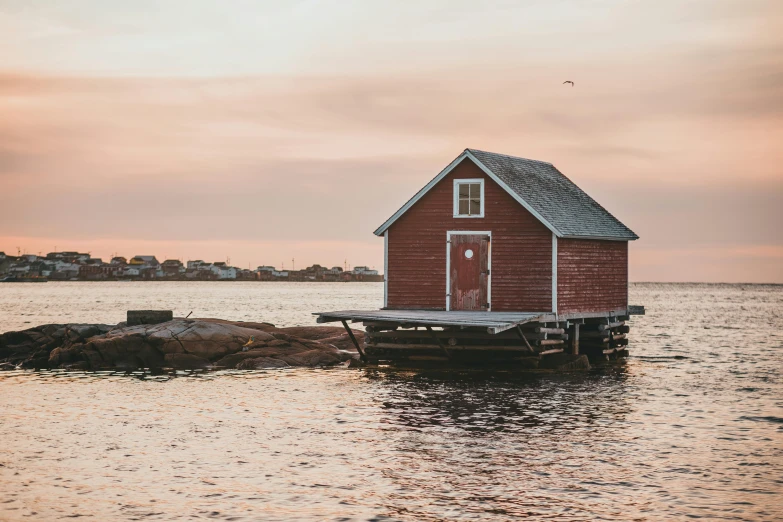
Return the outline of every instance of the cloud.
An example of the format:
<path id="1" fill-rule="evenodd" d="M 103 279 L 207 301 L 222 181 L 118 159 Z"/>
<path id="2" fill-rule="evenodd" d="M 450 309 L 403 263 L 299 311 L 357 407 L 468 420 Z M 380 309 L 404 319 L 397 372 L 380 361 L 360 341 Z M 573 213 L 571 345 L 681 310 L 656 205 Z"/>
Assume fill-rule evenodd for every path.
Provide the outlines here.
<path id="1" fill-rule="evenodd" d="M 775 139 L 783 123 L 783 48 L 775 27 L 783 12 L 774 2 L 720 2 L 696 6 L 674 2 L 631 4 L 607 2 L 588 9 L 576 2 L 510 3 L 494 8 L 472 4 L 433 3 L 427 9 L 376 5 L 291 4 L 272 11 L 249 4 L 241 22 L 198 3 L 181 18 L 177 7 L 164 7 L 153 21 L 136 4 L 84 4 L 95 16 L 86 21 L 74 16 L 75 6 L 0 11 L 0 61 L 9 67 L 0 73 L 0 236 L 68 237 L 72 240 L 241 241 L 282 245 L 296 237 L 313 245 L 319 240 L 377 245 L 372 231 L 464 148 L 474 147 L 550 161 L 641 235 L 640 245 L 681 248 L 690 243 L 766 245 L 783 243 L 776 224 L 783 221 L 782 150 Z M 674 264 L 658 268 L 655 277 L 664 279 L 679 268 Z M 329 13 L 328 24 L 317 24 L 312 11 Z M 226 38 L 209 38 L 216 31 Z"/>

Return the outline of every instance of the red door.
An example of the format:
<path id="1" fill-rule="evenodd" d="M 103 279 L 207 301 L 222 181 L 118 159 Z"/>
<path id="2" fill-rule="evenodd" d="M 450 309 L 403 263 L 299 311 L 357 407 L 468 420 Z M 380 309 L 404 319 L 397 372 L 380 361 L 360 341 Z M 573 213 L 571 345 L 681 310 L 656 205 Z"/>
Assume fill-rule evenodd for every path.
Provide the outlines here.
<path id="1" fill-rule="evenodd" d="M 488 235 L 456 234 L 450 236 L 450 310 L 488 311 L 490 304 L 488 300 L 489 258 L 490 239 Z"/>

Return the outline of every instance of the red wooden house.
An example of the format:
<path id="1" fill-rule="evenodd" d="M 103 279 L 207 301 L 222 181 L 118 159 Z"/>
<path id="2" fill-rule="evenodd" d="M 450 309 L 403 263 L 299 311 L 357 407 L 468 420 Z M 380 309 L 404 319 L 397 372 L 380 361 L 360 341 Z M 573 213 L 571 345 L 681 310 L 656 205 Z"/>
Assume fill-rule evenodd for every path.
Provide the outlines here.
<path id="1" fill-rule="evenodd" d="M 385 307 L 389 309 L 413 309 L 554 312 L 564 314 L 625 309 L 628 304 L 628 242 L 639 237 L 549 163 L 470 149 L 466 149 L 374 232 L 385 240 Z"/>
<path id="2" fill-rule="evenodd" d="M 384 308 L 377 311 L 348 310 L 317 313 L 319 322 L 341 321 L 351 334 L 347 321 L 365 322 L 367 355 L 356 343 L 363 358 L 371 354 L 377 357 L 428 358 L 481 352 L 483 357 L 547 354 L 567 346 L 572 354 L 578 354 L 580 325 L 588 338 L 582 344 L 592 356 L 626 353 L 626 318 L 643 310 L 628 305 L 628 242 L 639 237 L 549 163 L 471 149 L 466 149 L 374 232 L 384 238 Z"/>

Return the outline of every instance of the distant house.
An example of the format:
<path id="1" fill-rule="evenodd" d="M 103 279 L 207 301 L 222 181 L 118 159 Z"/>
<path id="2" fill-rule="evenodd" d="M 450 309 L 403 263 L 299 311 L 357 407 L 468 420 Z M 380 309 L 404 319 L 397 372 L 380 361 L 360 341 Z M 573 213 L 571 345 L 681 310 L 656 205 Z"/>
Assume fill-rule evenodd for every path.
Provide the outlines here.
<path id="1" fill-rule="evenodd" d="M 217 275 L 211 271 L 208 267 L 210 265 L 205 265 L 195 268 L 187 268 L 184 275 L 186 279 L 207 280 L 212 280 L 217 279 Z"/>
<path id="2" fill-rule="evenodd" d="M 163 262 L 161 266 L 162 271 L 165 276 L 177 276 L 185 271 L 185 267 L 181 261 L 174 259 L 168 259 Z"/>
<path id="3" fill-rule="evenodd" d="M 54 262 L 54 271 L 76 271 L 78 274 L 79 266 L 81 265 L 63 260 L 58 260 Z"/>
<path id="4" fill-rule="evenodd" d="M 72 263 L 79 262 L 84 262 L 90 258 L 90 253 L 81 253 L 73 251 L 66 251 L 64 252 L 56 252 L 47 254 L 47 259 L 54 260 L 62 260 L 67 261 Z"/>
<path id="5" fill-rule="evenodd" d="M 110 264 L 115 265 L 123 265 L 127 264 L 127 261 L 125 257 L 120 256 L 116 256 L 111 259 Z"/>
<path id="6" fill-rule="evenodd" d="M 378 275 L 378 271 L 369 269 L 367 266 L 358 266 L 354 267 L 353 272 L 356 275 Z"/>
<path id="7" fill-rule="evenodd" d="M 274 273 L 277 271 L 274 267 L 266 265 L 262 266 L 258 266 L 255 272 L 256 276 L 256 279 L 263 281 L 270 281 L 275 279 Z"/>
<path id="8" fill-rule="evenodd" d="M 161 265 L 155 256 L 147 255 L 136 255 L 127 263 L 131 266 L 138 267 L 152 267 L 156 268 Z"/>
<path id="9" fill-rule="evenodd" d="M 96 280 L 105 279 L 107 275 L 101 266 L 94 264 L 84 264 L 79 266 L 78 277 L 82 279 L 92 280 Z"/>
<path id="10" fill-rule="evenodd" d="M 218 279 L 237 279 L 237 270 L 235 267 L 231 267 L 225 266 L 226 267 L 221 267 L 218 273 Z"/>
<path id="11" fill-rule="evenodd" d="M 204 265 L 208 265 L 202 260 L 190 260 L 188 261 L 187 262 L 187 268 L 189 269 L 193 269 L 198 268 Z"/>
<path id="12" fill-rule="evenodd" d="M 137 266 L 132 266 L 130 265 L 124 268 L 122 275 L 125 277 L 139 277 L 141 274 L 141 269 Z"/>
<path id="13" fill-rule="evenodd" d="M 326 268 L 318 264 L 315 264 L 302 271 L 305 280 L 324 280 L 324 275 L 327 271 Z"/>
<path id="14" fill-rule="evenodd" d="M 225 262 L 214 262 L 208 268 L 216 275 L 218 279 L 237 279 L 237 269 L 233 267 L 229 267 Z"/>

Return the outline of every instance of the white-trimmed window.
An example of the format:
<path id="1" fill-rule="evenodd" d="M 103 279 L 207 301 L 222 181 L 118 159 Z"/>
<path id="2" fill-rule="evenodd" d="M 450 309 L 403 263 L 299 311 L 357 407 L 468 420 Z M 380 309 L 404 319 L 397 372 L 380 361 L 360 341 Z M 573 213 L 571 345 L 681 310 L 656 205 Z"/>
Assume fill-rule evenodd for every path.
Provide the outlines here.
<path id="1" fill-rule="evenodd" d="M 484 179 L 454 179 L 454 193 L 453 216 L 461 218 L 480 218 L 484 217 Z"/>

